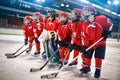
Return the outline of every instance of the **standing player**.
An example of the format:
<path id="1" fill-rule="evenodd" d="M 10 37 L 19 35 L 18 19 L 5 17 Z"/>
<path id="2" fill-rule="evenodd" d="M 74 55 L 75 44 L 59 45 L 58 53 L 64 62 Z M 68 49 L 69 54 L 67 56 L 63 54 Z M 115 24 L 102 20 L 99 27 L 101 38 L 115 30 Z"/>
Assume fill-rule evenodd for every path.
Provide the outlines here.
<path id="1" fill-rule="evenodd" d="M 70 55 L 69 60 L 71 60 L 73 58 L 77 57 L 79 53 L 80 51 L 81 53 L 82 41 L 81 36 L 81 32 L 83 21 L 81 19 L 81 10 L 78 8 L 74 8 L 72 11 L 72 16 L 71 14 L 72 18 L 72 23 L 73 23 L 71 28 L 72 32 L 72 35 L 70 48 L 70 52 L 73 50 L 74 50 L 72 54 L 71 52 Z M 76 65 L 77 64 L 77 60 L 73 61 L 70 65 Z M 82 54 L 82 58 L 84 62 L 84 57 Z"/>
<path id="2" fill-rule="evenodd" d="M 85 43 L 85 46 L 89 46 L 88 47 L 94 43 L 98 40 L 103 36 L 105 39 L 107 36 L 106 31 L 104 31 L 103 27 L 99 21 L 101 21 L 103 20 L 99 18 L 95 20 L 96 9 L 94 7 L 90 6 L 85 6 L 82 11 L 83 15 L 84 15 L 84 19 L 87 20 L 83 23 L 82 30 Z M 101 45 L 104 44 L 104 41 L 102 41 L 98 42 L 92 49 L 87 52 L 84 52 L 85 60 L 85 68 L 84 66 L 82 70 L 81 68 L 81 72 L 86 74 L 86 73 L 90 72 L 91 60 L 93 54 L 95 51 L 95 56 L 94 54 L 95 60 L 95 65 L 96 69 L 94 75 L 95 78 L 99 78 L 100 76 L 101 69 L 102 63 L 102 59 L 104 59 L 105 53 L 105 46 Z"/>
<path id="3" fill-rule="evenodd" d="M 68 13 L 64 12 L 60 12 L 58 18 L 59 16 L 59 24 L 57 29 L 57 33 L 58 39 L 56 42 L 59 44 L 60 48 L 60 61 L 63 61 L 63 59 L 66 64 L 69 57 L 69 52 L 68 45 L 70 44 L 71 38 L 71 22 L 72 21 L 68 20 Z"/>
<path id="4" fill-rule="evenodd" d="M 101 69 L 102 65 L 102 59 L 106 58 L 105 57 L 106 43 L 106 39 L 107 39 L 109 34 L 111 34 L 111 30 L 113 26 L 113 24 L 111 20 L 105 16 L 103 15 L 99 15 L 101 16 L 97 16 L 95 19 L 96 22 L 102 26 L 103 30 L 102 36 L 104 39 L 99 43 L 98 48 L 99 50 L 101 47 L 101 53 L 100 51 L 101 55 L 98 55 L 100 56 L 95 58 L 96 62 L 99 66 L 96 67 L 96 70 L 94 76 L 95 78 L 99 78 L 100 76 Z"/>
<path id="5" fill-rule="evenodd" d="M 34 55 L 40 54 L 40 41 L 39 43 L 38 38 L 42 32 L 44 27 L 43 18 L 40 12 L 34 12 L 32 17 L 33 19 L 32 26 L 33 24 L 33 29 L 35 40 L 36 46 L 36 50 L 34 54 L 36 54 Z"/>
<path id="6" fill-rule="evenodd" d="M 34 35 L 32 23 L 32 19 L 31 16 L 25 16 L 24 19 L 23 32 L 25 38 L 24 39 L 24 44 L 27 45 L 29 41 L 29 49 L 26 51 L 27 53 L 31 51 L 32 45 L 32 40 L 34 39 Z"/>

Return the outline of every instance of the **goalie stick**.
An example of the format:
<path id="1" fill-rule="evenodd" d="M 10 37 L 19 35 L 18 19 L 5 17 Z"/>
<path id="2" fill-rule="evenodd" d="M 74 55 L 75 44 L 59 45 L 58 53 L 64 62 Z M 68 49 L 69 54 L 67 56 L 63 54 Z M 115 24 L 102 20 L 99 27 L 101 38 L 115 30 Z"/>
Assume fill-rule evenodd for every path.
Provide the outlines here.
<path id="1" fill-rule="evenodd" d="M 48 56 L 48 40 L 46 40 L 45 45 L 46 57 L 47 61 L 49 59 Z"/>
<path id="2" fill-rule="evenodd" d="M 42 67 L 38 68 L 32 68 L 31 67 L 30 72 L 34 72 L 42 70 L 48 63 L 56 54 L 59 50 L 59 47 L 54 53 L 45 63 Z"/>

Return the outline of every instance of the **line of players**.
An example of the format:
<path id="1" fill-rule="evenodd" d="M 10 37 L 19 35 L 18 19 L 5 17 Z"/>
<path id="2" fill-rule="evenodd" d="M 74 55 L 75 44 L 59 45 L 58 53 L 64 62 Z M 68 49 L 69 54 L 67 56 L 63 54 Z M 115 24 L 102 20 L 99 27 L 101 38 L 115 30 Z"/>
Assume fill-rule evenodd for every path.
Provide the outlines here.
<path id="1" fill-rule="evenodd" d="M 101 73 L 102 59 L 104 59 L 105 56 L 106 40 L 108 36 L 111 32 L 109 30 L 113 25 L 112 21 L 107 17 L 103 15 L 100 15 L 96 16 L 96 12 L 97 13 L 95 8 L 91 6 L 85 6 L 82 10 L 78 8 L 74 8 L 71 12 L 71 15 L 67 15 L 69 14 L 65 12 L 60 12 L 56 14 L 56 13 L 53 9 L 47 10 L 47 14 L 46 17 L 43 17 L 40 12 L 34 12 L 32 16 L 25 16 L 24 19 L 24 25 L 23 27 L 25 39 L 24 42 L 26 46 L 29 42 L 29 49 L 26 51 L 29 52 L 31 51 L 33 41 L 35 41 L 36 45 L 36 50 L 34 54 L 40 54 L 40 41 L 44 43 L 46 42 L 48 43 L 47 47 L 43 47 L 48 49 L 48 54 L 47 56 L 49 57 L 53 54 L 52 51 L 56 51 L 58 49 L 58 45 L 60 46 L 59 51 L 51 61 L 51 62 L 55 63 L 56 62 L 60 62 L 64 60 L 64 63 L 66 63 L 77 56 L 80 52 L 82 55 L 81 54 L 82 64 L 83 62 L 82 67 L 80 70 L 81 72 L 86 74 L 91 71 L 91 67 L 90 69 L 92 56 L 94 53 L 95 63 L 95 67 L 96 67 L 94 75 L 95 78 L 99 78 Z M 104 38 L 103 40 L 98 43 L 88 51 L 86 53 L 86 49 L 102 37 Z M 78 59 L 74 61 L 69 65 L 75 65 L 79 62 Z M 43 58 L 47 58 L 46 57 L 46 52 L 41 53 L 41 54 Z M 49 34 L 49 36 L 46 36 L 46 34 Z"/>

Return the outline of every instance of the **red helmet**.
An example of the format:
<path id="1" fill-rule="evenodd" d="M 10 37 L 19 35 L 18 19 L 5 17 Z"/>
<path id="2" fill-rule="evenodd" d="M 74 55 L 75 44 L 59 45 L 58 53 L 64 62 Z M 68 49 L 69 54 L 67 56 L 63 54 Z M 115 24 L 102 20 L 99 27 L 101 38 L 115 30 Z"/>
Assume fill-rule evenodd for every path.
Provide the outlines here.
<path id="1" fill-rule="evenodd" d="M 74 8 L 73 11 L 74 12 L 78 15 L 81 16 L 81 9 L 77 8 Z"/>
<path id="2" fill-rule="evenodd" d="M 24 17 L 24 20 L 32 20 L 32 17 L 27 15 L 27 16 Z"/>
<path id="3" fill-rule="evenodd" d="M 41 13 L 39 12 L 34 12 L 33 15 L 33 19 L 38 19 L 42 17 Z"/>
<path id="4" fill-rule="evenodd" d="M 24 24 L 28 24 L 32 21 L 32 17 L 30 16 L 25 16 L 24 19 Z"/>
<path id="5" fill-rule="evenodd" d="M 59 15 L 60 16 L 68 17 L 68 13 L 66 12 L 60 12 Z"/>
<path id="6" fill-rule="evenodd" d="M 95 8 L 92 6 L 85 6 L 82 10 L 82 14 L 85 15 L 95 15 L 97 13 Z"/>

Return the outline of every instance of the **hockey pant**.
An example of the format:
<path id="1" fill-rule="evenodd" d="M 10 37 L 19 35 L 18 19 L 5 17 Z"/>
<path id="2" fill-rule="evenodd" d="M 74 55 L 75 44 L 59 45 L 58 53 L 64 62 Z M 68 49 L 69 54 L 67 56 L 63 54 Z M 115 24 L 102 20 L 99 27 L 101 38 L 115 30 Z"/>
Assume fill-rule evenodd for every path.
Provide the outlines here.
<path id="1" fill-rule="evenodd" d="M 87 66 L 91 66 L 91 59 L 94 52 L 95 61 L 95 65 L 97 68 L 101 68 L 102 64 L 102 59 L 106 58 L 105 57 L 105 48 L 107 47 L 103 46 L 100 46 L 95 49 L 89 50 L 85 55 L 85 63 Z"/>
<path id="2" fill-rule="evenodd" d="M 32 48 L 33 41 L 35 41 L 35 38 L 33 38 L 29 40 L 29 47 Z M 36 51 L 40 51 L 40 42 L 37 42 L 36 45 Z"/>

